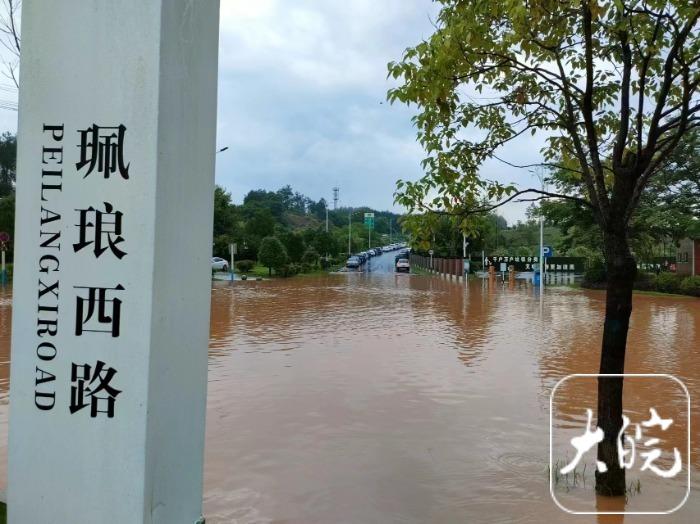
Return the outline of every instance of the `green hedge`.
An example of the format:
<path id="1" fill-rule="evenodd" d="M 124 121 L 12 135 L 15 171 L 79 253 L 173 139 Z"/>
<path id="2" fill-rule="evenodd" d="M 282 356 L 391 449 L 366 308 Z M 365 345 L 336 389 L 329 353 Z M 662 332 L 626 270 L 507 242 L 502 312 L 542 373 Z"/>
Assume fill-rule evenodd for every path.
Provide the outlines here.
<path id="1" fill-rule="evenodd" d="M 660 272 L 655 279 L 655 291 L 667 293 L 679 293 L 682 280 L 682 277 L 673 273 L 665 272 Z"/>
<path id="2" fill-rule="evenodd" d="M 252 260 L 248 260 L 244 259 L 237 262 L 236 261 L 236 266 L 239 271 L 239 272 L 246 273 L 252 270 L 256 263 Z"/>
<path id="3" fill-rule="evenodd" d="M 638 271 L 634 284 L 634 289 L 640 291 L 649 291 L 674 294 L 680 294 L 700 297 L 700 276 L 683 276 L 668 272 L 662 272 L 658 274 Z M 582 287 L 596 289 L 605 289 L 605 283 L 604 272 L 601 272 L 600 266 L 594 266 L 591 271 L 587 271 L 582 282 Z"/>
<path id="4" fill-rule="evenodd" d="M 682 280 L 679 287 L 682 294 L 693 296 L 700 297 L 700 276 L 695 276 L 691 277 L 687 277 Z"/>

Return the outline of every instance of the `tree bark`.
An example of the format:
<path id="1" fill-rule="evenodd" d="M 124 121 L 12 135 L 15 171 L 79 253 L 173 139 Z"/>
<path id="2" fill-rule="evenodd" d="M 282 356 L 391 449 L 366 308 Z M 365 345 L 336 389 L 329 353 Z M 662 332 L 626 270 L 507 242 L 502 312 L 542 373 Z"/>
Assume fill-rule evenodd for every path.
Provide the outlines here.
<path id="1" fill-rule="evenodd" d="M 607 276 L 607 295 L 600 367 L 599 374 L 624 374 L 624 369 L 627 337 L 632 306 L 632 289 L 636 274 L 636 262 L 630 251 L 627 236 L 623 227 L 616 225 L 614 230 L 605 232 L 604 236 Z M 607 472 L 596 471 L 596 490 L 600 495 L 615 496 L 624 496 L 626 491 L 625 470 L 620 466 L 617 448 L 618 437 L 622 427 L 623 399 L 623 377 L 598 377 L 598 427 L 604 431 L 604 440 L 598 444 L 597 459 L 607 466 Z"/>

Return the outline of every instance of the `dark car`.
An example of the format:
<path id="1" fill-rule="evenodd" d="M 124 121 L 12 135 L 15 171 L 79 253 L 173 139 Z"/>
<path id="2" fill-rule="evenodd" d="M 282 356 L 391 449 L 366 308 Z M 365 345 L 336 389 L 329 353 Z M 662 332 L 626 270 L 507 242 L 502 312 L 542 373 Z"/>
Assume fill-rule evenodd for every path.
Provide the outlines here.
<path id="1" fill-rule="evenodd" d="M 409 259 L 410 250 L 408 249 L 402 249 L 395 257 L 395 262 L 398 262 L 398 260 L 403 259 Z"/>

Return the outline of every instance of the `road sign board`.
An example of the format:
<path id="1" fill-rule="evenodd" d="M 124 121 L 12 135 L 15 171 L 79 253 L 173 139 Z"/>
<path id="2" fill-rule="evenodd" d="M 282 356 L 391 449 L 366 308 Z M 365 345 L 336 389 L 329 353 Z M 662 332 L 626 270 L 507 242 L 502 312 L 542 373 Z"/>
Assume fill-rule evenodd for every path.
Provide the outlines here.
<path id="1" fill-rule="evenodd" d="M 430 251 L 429 249 L 429 255 L 431 255 L 431 257 L 434 253 L 435 252 L 431 249 Z"/>
<path id="2" fill-rule="evenodd" d="M 366 213 L 364 213 L 364 223 L 368 228 L 373 229 L 374 227 L 374 213 L 370 212 Z"/>
<path id="3" fill-rule="evenodd" d="M 549 258 L 553 256 L 553 248 L 550 246 L 543 246 L 543 255 L 545 258 Z"/>
<path id="4" fill-rule="evenodd" d="M 10 236 L 8 233 L 4 232 L 0 232 L 0 243 L 6 243 L 10 241 Z"/>

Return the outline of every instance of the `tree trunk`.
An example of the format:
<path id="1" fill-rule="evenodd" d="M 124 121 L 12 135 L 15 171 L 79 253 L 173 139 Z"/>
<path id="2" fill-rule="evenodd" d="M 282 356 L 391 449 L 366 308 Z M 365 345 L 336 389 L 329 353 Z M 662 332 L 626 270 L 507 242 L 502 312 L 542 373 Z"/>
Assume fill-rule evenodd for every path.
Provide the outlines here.
<path id="1" fill-rule="evenodd" d="M 632 290 L 636 272 L 636 263 L 630 251 L 626 233 L 622 230 L 606 232 L 604 236 L 607 276 L 607 291 L 605 317 L 600 366 L 600 374 L 623 374 L 624 370 L 627 335 L 632 307 Z M 596 490 L 600 495 L 615 496 L 624 496 L 626 491 L 625 470 L 620 466 L 617 448 L 618 437 L 622 427 L 623 399 L 623 377 L 598 377 L 598 427 L 604 431 L 604 440 L 598 444 L 597 459 L 607 466 L 607 472 L 596 471 Z"/>

